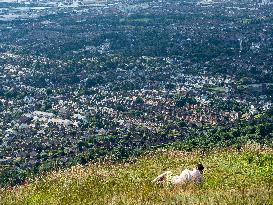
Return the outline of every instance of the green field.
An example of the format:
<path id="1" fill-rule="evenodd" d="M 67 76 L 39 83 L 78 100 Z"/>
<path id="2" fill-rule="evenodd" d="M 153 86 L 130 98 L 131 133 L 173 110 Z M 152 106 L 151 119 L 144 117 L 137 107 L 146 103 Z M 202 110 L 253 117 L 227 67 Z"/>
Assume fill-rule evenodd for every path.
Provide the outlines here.
<path id="1" fill-rule="evenodd" d="M 128 19 L 122 18 L 121 17 L 120 22 L 133 22 L 144 23 L 148 23 L 153 19 L 147 18 L 136 18 Z"/>
<path id="2" fill-rule="evenodd" d="M 209 154 L 201 155 L 197 152 L 188 153 L 177 151 L 159 151 L 151 153 L 137 159 L 132 159 L 130 163 L 113 164 L 107 163 L 90 164 L 84 167 L 80 166 L 73 167 L 69 169 L 57 171 L 33 180 L 27 185 L 10 188 L 2 189 L 0 195 L 0 204 L 98 204 L 158 204 L 206 204 L 210 205 L 217 204 L 249 204 L 258 205 L 273 204 L 273 151 L 269 149 L 265 150 L 260 149 L 257 145 L 249 145 L 239 152 L 232 150 L 211 151 Z M 185 185 L 174 187 L 163 185 L 155 185 L 150 182 L 157 175 L 166 170 L 170 170 L 174 172 L 179 173 L 181 169 L 193 167 L 196 162 L 202 162 L 206 168 L 204 174 L 205 179 L 203 185 Z"/>
<path id="3" fill-rule="evenodd" d="M 223 87 L 210 87 L 206 89 L 209 91 L 214 92 L 225 92 L 225 88 Z"/>

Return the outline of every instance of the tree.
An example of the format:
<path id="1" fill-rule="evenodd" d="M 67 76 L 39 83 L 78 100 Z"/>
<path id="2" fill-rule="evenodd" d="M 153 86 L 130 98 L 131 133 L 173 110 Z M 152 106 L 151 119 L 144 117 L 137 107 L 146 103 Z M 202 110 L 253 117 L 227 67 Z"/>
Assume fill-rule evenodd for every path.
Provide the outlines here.
<path id="1" fill-rule="evenodd" d="M 139 96 L 138 96 L 135 101 L 136 104 L 144 104 L 144 100 Z"/>

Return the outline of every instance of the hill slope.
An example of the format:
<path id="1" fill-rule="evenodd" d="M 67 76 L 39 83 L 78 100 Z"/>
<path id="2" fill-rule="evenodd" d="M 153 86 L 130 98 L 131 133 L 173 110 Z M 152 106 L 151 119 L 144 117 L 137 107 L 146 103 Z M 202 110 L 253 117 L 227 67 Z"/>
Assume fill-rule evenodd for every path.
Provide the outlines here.
<path id="1" fill-rule="evenodd" d="M 0 204 L 112 204 L 217 204 L 253 204 L 258 205 L 273 204 L 273 154 L 272 150 L 262 150 L 256 145 L 250 145 L 240 152 L 229 150 L 216 151 L 201 157 L 198 152 L 192 153 L 186 153 L 174 151 L 160 151 L 132 161 L 132 163 L 114 164 L 101 163 L 99 164 L 91 164 L 85 167 L 79 166 L 64 170 L 54 172 L 35 180 L 27 185 L 21 186 L 11 189 L 2 189 L 0 192 Z M 192 185 L 176 187 L 158 186 L 151 184 L 150 180 L 165 170 L 171 170 L 177 173 L 182 169 L 192 167 L 195 163 L 201 161 L 206 167 L 204 174 L 205 180 L 204 184 L 200 186 Z"/>

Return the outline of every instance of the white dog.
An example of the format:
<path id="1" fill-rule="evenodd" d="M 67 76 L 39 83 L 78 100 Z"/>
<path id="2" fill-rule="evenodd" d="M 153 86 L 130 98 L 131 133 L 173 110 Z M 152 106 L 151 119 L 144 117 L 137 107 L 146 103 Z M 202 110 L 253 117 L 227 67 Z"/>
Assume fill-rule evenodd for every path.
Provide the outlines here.
<path id="1" fill-rule="evenodd" d="M 204 166 L 201 164 L 197 164 L 195 168 L 191 171 L 187 169 L 183 170 L 180 175 L 176 176 L 173 176 L 172 172 L 169 171 L 165 172 L 157 177 L 153 180 L 152 179 L 152 183 L 156 183 L 157 184 L 165 182 L 169 182 L 174 185 L 185 183 L 192 183 L 190 182 L 197 183 L 202 183 L 203 179 L 202 173 L 203 175 Z"/>

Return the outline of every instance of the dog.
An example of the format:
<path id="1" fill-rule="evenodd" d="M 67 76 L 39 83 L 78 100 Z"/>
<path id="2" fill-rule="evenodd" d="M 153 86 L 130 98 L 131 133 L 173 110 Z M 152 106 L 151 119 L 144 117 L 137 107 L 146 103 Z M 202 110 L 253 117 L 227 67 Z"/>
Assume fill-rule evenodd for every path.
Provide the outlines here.
<path id="1" fill-rule="evenodd" d="M 171 171 L 167 171 L 158 176 L 153 180 L 152 179 L 152 183 L 160 184 L 161 183 L 168 182 L 174 185 L 189 183 L 194 183 L 199 184 L 203 182 L 203 174 L 204 166 L 201 164 L 197 164 L 193 170 L 192 171 L 188 169 L 183 170 L 180 175 L 174 176 L 173 177 L 173 173 Z"/>

